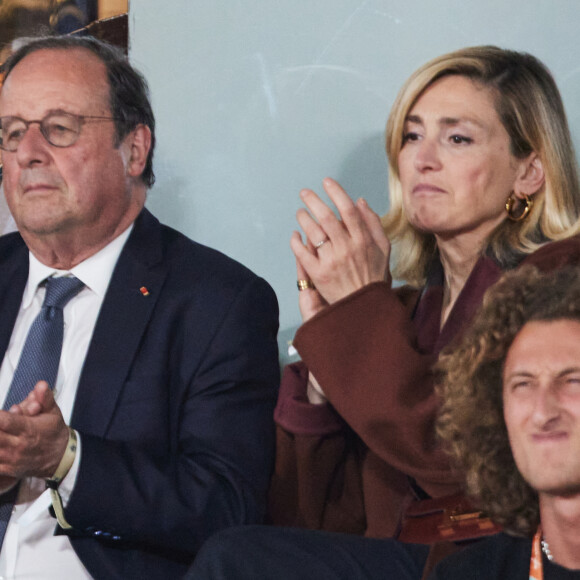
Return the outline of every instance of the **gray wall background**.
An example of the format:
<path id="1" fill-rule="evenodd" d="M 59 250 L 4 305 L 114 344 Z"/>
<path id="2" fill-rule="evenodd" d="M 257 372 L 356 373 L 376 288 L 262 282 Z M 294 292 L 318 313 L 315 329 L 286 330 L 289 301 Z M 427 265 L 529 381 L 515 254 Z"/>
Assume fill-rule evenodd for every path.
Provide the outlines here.
<path id="1" fill-rule="evenodd" d="M 231 255 L 268 280 L 280 298 L 282 347 L 300 322 L 296 298 L 294 258 L 287 244 L 295 223 L 299 189 L 308 187 L 321 191 L 321 180 L 328 175 L 337 178 L 354 197 L 364 196 L 379 214 L 388 210 L 383 132 L 390 107 L 400 86 L 414 69 L 436 55 L 467 45 L 488 44 L 528 51 L 542 59 L 552 70 L 563 94 L 576 146 L 580 150 L 580 0 L 194 0 L 136 0 L 130 3 L 130 57 L 149 79 L 158 124 L 157 183 L 149 194 L 148 206 L 161 220 L 191 237 Z"/>

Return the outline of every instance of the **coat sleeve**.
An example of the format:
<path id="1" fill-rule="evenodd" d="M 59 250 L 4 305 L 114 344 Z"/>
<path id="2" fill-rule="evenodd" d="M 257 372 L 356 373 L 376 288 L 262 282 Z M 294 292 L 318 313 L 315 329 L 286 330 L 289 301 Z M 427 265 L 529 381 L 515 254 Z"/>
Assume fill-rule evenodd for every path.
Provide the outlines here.
<path id="1" fill-rule="evenodd" d="M 458 477 L 451 473 L 446 457 L 435 443 L 433 428 L 438 402 L 433 390 L 432 367 L 435 357 L 421 354 L 415 347 L 415 332 L 410 313 L 416 301 L 416 292 L 394 291 L 385 283 L 370 285 L 325 310 L 300 328 L 294 342 L 304 362 L 286 368 L 275 415 L 277 426 L 277 452 L 275 470 L 270 491 L 269 512 L 274 523 L 353 533 L 371 532 L 390 535 L 394 532 L 402 504 L 409 498 L 408 474 L 429 492 L 435 495 L 457 492 Z M 330 403 L 319 405 L 309 405 L 306 394 L 308 369 L 314 373 Z M 385 523 L 377 525 L 368 521 L 369 517 L 382 518 L 369 512 L 380 511 Z M 398 507 L 391 505 L 396 497 Z"/>
<path id="2" fill-rule="evenodd" d="M 396 293 L 385 283 L 374 283 L 351 295 L 322 312 L 300 328 L 294 342 L 304 361 L 316 377 L 336 411 L 374 453 L 390 466 L 412 477 L 429 493 L 440 495 L 456 488 L 457 476 L 452 475 L 446 456 L 435 441 L 434 424 L 439 402 L 433 387 L 432 368 L 436 357 L 420 353 L 415 346 L 415 332 L 408 309 Z"/>
<path id="3" fill-rule="evenodd" d="M 219 323 L 203 324 L 203 311 L 163 313 L 165 329 L 171 327 L 174 333 L 160 340 L 147 333 L 138 356 L 143 367 L 125 387 L 106 437 L 99 437 L 79 430 L 82 438 L 82 455 L 77 480 L 66 510 L 66 517 L 77 533 L 94 536 L 117 545 L 133 544 L 140 548 L 194 554 L 204 540 L 217 530 L 232 525 L 261 522 L 265 511 L 266 492 L 271 473 L 274 447 L 274 427 L 272 416 L 279 380 L 276 334 L 278 323 L 278 308 L 273 290 L 262 280 L 253 276 L 241 289 L 222 314 Z M 139 390 L 149 393 L 138 399 Z M 158 324 L 154 318 L 149 326 Z"/>
<path id="4" fill-rule="evenodd" d="M 361 458 L 355 435 L 329 403 L 314 405 L 309 403 L 306 393 L 308 374 L 306 366 L 300 362 L 287 366 L 284 370 L 278 402 L 274 416 L 277 424 L 275 466 L 270 488 L 268 512 L 270 521 L 277 525 L 301 527 L 362 534 L 365 530 L 364 509 L 362 503 Z"/>

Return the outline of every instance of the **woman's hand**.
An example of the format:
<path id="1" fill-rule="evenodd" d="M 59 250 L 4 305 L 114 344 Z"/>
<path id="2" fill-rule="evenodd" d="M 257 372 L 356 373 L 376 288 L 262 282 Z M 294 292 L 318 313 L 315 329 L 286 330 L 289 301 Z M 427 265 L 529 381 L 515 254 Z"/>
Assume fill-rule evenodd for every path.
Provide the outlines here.
<path id="1" fill-rule="evenodd" d="M 303 322 L 305 322 L 321 310 L 328 304 L 315 287 L 312 287 L 299 291 L 299 306 Z M 306 271 L 302 266 L 298 259 L 296 259 L 297 277 L 298 280 L 310 280 L 309 276 Z M 316 255 L 316 251 L 310 242 L 307 241 L 308 247 L 308 251 L 315 255 Z"/>
<path id="2" fill-rule="evenodd" d="M 300 195 L 310 213 L 304 209 L 297 210 L 297 219 L 307 238 L 305 245 L 298 231 L 293 233 L 290 244 L 297 261 L 298 278 L 312 280 L 316 290 L 308 289 L 300 292 L 300 306 L 304 321 L 328 304 L 332 304 L 366 285 L 376 281 L 390 280 L 389 265 L 390 243 L 384 232 L 379 217 L 362 198 L 355 204 L 336 181 L 326 177 L 323 182 L 324 189 L 338 210 L 340 219 L 336 217 L 332 210 L 311 190 L 303 190 Z"/>

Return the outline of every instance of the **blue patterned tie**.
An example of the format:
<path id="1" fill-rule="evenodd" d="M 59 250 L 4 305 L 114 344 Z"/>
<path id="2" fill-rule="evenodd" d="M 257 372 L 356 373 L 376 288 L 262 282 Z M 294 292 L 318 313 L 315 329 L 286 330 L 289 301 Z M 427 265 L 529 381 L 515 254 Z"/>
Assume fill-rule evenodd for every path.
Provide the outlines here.
<path id="1" fill-rule="evenodd" d="M 55 386 L 62 347 L 64 329 L 63 310 L 66 304 L 83 288 L 84 284 L 75 277 L 49 277 L 46 283 L 46 293 L 41 310 L 31 325 L 11 384 L 3 406 L 3 410 L 8 410 L 13 405 L 23 401 L 39 380 L 46 380 L 52 390 Z M 18 489 L 16 485 L 12 490 L 3 496 L 0 505 L 0 545 L 1 547 Z"/>

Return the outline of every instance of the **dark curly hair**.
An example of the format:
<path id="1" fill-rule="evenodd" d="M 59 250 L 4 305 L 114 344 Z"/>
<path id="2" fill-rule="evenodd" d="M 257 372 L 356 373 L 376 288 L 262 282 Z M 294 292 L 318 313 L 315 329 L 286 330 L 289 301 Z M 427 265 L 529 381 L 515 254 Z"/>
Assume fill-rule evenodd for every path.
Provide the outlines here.
<path id="1" fill-rule="evenodd" d="M 49 36 L 29 39 L 8 58 L 2 66 L 1 70 L 5 79 L 22 59 L 34 52 L 46 49 L 57 50 L 86 49 L 99 58 L 106 68 L 109 85 L 110 107 L 115 119 L 116 139 L 116 146 L 120 145 L 124 138 L 140 124 L 147 126 L 151 132 L 151 145 L 141 179 L 149 187 L 154 184 L 153 157 L 155 142 L 155 120 L 149 98 L 149 90 L 145 78 L 132 66 L 122 51 L 110 44 L 89 36 Z"/>
<path id="2" fill-rule="evenodd" d="M 580 268 L 569 267 L 553 273 L 541 273 L 531 265 L 507 274 L 486 293 L 483 304 L 472 325 L 455 348 L 442 354 L 437 367 L 439 373 L 438 390 L 443 402 L 437 426 L 438 435 L 443 439 L 452 457 L 465 473 L 468 491 L 491 518 L 503 525 L 506 531 L 522 535 L 533 535 L 539 523 L 538 495 L 519 473 L 512 454 L 503 415 L 502 374 L 507 353 L 516 336 L 526 323 L 533 321 L 548 321 L 565 319 L 580 320 Z"/>

